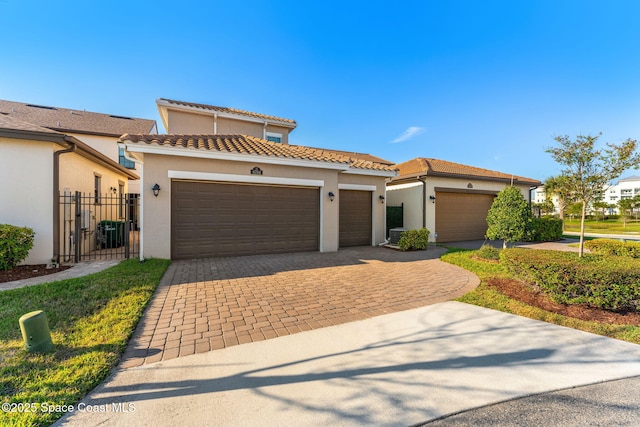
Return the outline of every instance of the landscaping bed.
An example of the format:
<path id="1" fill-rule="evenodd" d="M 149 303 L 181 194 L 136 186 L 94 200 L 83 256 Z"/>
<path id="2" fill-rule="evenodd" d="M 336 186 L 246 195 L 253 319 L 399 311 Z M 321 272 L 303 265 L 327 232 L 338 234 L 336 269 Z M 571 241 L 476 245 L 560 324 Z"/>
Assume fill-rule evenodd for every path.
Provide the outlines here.
<path id="1" fill-rule="evenodd" d="M 71 268 L 71 266 L 62 265 L 52 268 L 46 268 L 47 264 L 41 264 L 37 265 L 31 265 L 17 266 L 7 270 L 0 269 L 0 283 L 8 282 L 53 274 Z"/>
<path id="2" fill-rule="evenodd" d="M 582 320 L 608 323 L 613 324 L 627 324 L 640 325 L 640 313 L 636 312 L 632 312 L 620 313 L 607 310 L 593 308 L 582 305 L 567 305 L 554 302 L 542 292 L 536 292 L 524 283 L 512 279 L 496 278 L 491 278 L 486 281 L 488 286 L 513 299 L 547 311 L 565 316 Z"/>

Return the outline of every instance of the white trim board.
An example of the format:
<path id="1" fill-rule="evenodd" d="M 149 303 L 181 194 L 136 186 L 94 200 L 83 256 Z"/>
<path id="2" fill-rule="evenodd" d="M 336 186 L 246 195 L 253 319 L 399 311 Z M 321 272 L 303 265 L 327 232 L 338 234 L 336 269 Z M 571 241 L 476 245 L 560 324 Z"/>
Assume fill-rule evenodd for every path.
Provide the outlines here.
<path id="1" fill-rule="evenodd" d="M 344 183 L 339 183 L 338 185 L 338 189 L 341 190 L 348 190 L 367 191 L 371 191 L 373 192 L 377 190 L 377 187 L 374 185 L 352 184 Z"/>
<path id="2" fill-rule="evenodd" d="M 260 184 L 283 185 L 313 187 L 324 187 L 324 180 L 301 179 L 256 175 L 242 175 L 200 172 L 184 171 L 168 170 L 168 177 L 171 179 L 185 179 L 207 181 L 229 182 L 250 183 Z"/>

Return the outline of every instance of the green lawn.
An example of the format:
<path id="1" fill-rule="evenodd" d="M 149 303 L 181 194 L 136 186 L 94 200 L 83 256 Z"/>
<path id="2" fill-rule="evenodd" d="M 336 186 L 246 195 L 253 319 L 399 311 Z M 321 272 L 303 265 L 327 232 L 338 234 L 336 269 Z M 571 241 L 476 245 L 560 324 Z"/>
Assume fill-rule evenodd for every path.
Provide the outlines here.
<path id="1" fill-rule="evenodd" d="M 486 285 L 486 280 L 492 277 L 510 278 L 509 273 L 499 264 L 473 259 L 473 254 L 477 251 L 457 251 L 448 253 L 441 258 L 442 260 L 462 267 L 478 275 L 481 280 L 480 286 L 456 300 L 462 302 L 501 311 L 593 333 L 640 344 L 640 325 L 616 325 L 585 321 L 567 317 L 536 308 L 507 297 Z"/>
<path id="2" fill-rule="evenodd" d="M 0 292 L 0 393 L 2 403 L 38 404 L 36 413 L 16 413 L 0 412 L 0 425 L 27 426 L 44 426 L 49 425 L 64 414 L 42 412 L 43 405 L 74 405 L 91 390 L 105 379 L 118 362 L 146 306 L 170 262 L 166 260 L 151 260 L 141 263 L 136 260 L 123 261 L 118 265 L 93 275 Z M 43 354 L 32 354 L 25 352 L 18 321 L 23 314 L 36 310 L 44 310 L 47 315 L 55 349 Z"/>
<path id="3" fill-rule="evenodd" d="M 589 220 L 585 221 L 585 232 L 608 234 L 640 234 L 640 222 L 633 220 L 627 220 L 625 225 L 621 219 L 612 219 L 610 220 Z M 565 231 L 578 232 L 580 231 L 580 219 L 571 219 L 565 218 Z"/>

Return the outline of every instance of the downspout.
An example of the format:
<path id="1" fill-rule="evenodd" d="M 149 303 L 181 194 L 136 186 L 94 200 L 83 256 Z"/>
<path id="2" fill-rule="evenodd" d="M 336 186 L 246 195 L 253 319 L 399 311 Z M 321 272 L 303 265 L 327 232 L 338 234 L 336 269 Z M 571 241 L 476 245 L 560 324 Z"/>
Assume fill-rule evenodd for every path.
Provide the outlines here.
<path id="1" fill-rule="evenodd" d="M 217 135 L 217 128 L 218 114 L 216 113 L 214 113 L 214 135 Z"/>
<path id="2" fill-rule="evenodd" d="M 263 137 L 262 139 L 266 140 L 267 138 L 267 134 L 266 136 L 267 130 L 267 126 L 268 124 L 266 120 L 264 121 L 263 130 Z"/>
<path id="3" fill-rule="evenodd" d="M 426 177 L 422 176 L 424 177 L 418 177 L 418 179 L 423 185 L 422 206 L 423 215 L 422 216 L 422 228 L 426 228 L 426 201 L 427 197 L 426 182 Z"/>
<path id="4" fill-rule="evenodd" d="M 77 147 L 76 143 L 69 140 L 65 137 L 65 141 L 71 145 L 68 149 L 59 150 L 54 152 L 53 163 L 53 202 L 52 200 L 53 207 L 53 257 L 52 261 L 59 264 L 60 258 L 60 227 L 59 220 L 60 216 L 59 203 L 59 175 L 60 171 L 59 164 L 59 159 L 62 154 L 70 153 L 75 151 Z"/>

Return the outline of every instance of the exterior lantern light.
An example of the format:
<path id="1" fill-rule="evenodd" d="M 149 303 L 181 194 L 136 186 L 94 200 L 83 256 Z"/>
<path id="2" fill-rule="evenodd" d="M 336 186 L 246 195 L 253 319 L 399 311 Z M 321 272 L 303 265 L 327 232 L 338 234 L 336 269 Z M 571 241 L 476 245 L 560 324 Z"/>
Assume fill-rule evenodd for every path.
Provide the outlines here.
<path id="1" fill-rule="evenodd" d="M 436 198 L 434 195 L 430 195 L 429 197 L 433 204 L 434 202 L 435 204 Z"/>
<path id="2" fill-rule="evenodd" d="M 381 203 L 384 203 L 385 199 L 385 196 L 381 195 L 379 197 Z"/>
<path id="3" fill-rule="evenodd" d="M 155 183 L 153 187 L 152 186 L 152 191 L 155 197 L 157 197 L 161 189 L 159 185 L 160 184 Z"/>
<path id="4" fill-rule="evenodd" d="M 329 198 L 331 202 L 333 202 L 335 197 L 335 194 L 333 192 L 329 192 L 328 195 Z"/>

